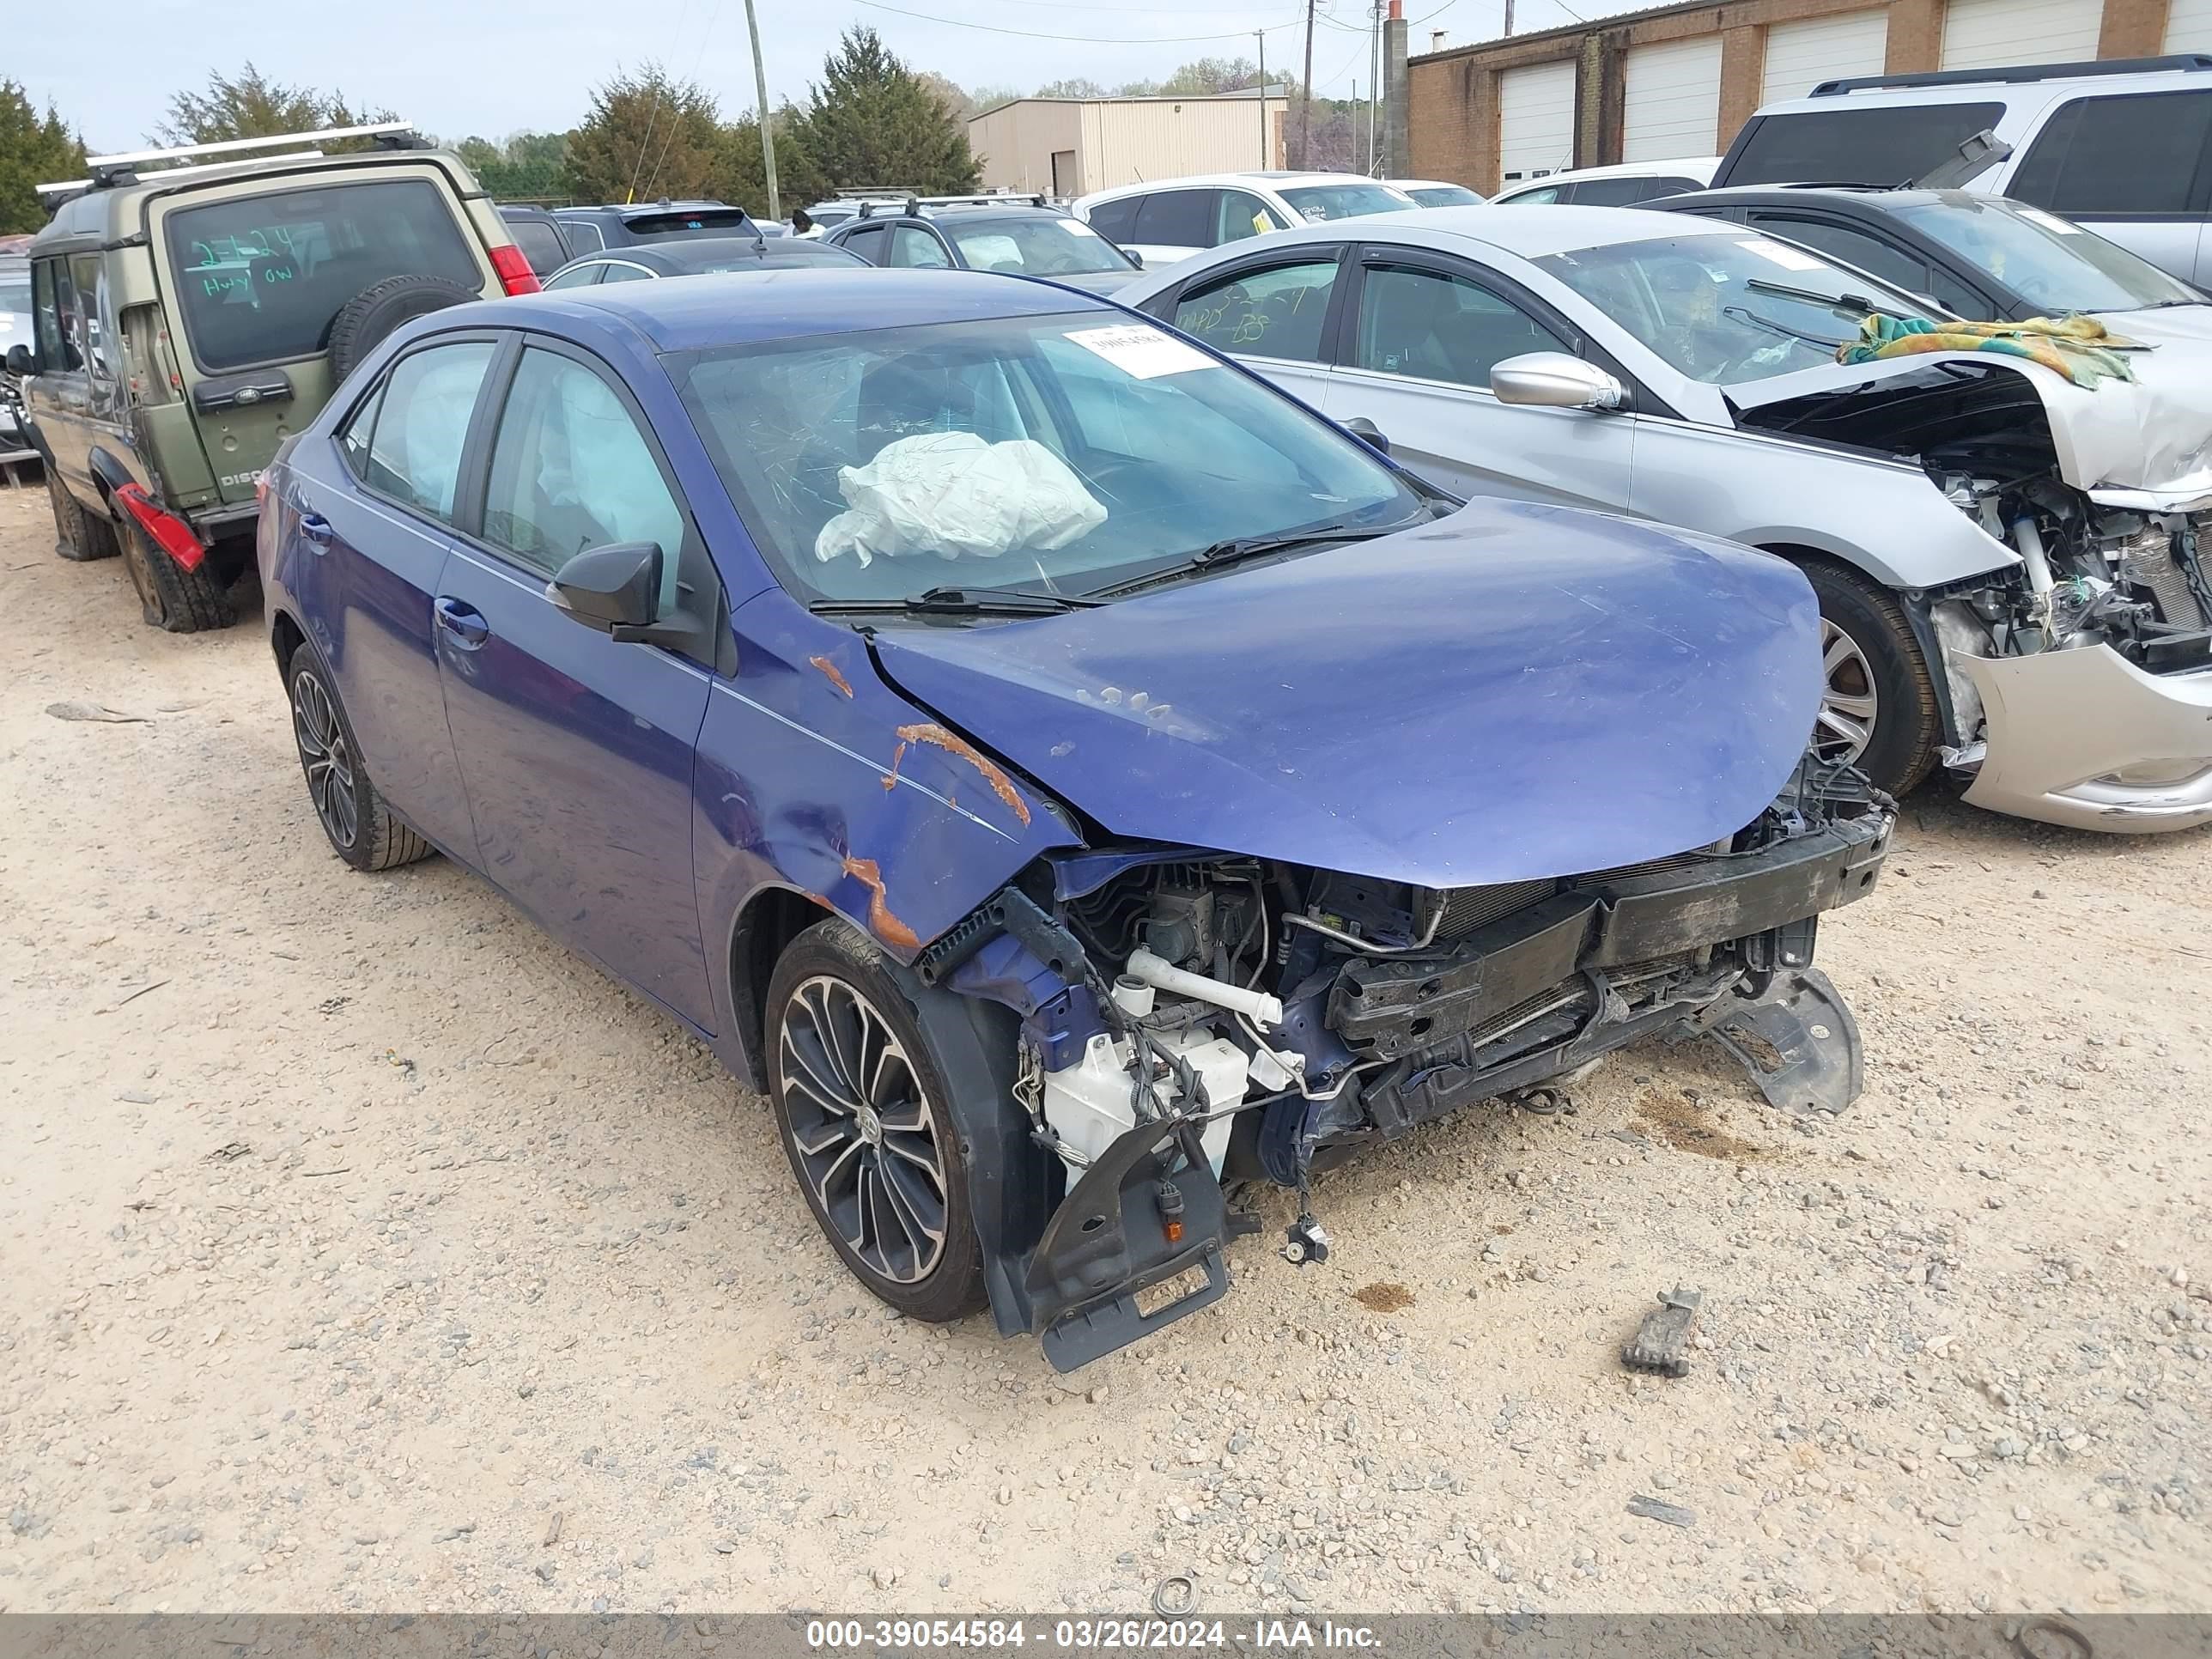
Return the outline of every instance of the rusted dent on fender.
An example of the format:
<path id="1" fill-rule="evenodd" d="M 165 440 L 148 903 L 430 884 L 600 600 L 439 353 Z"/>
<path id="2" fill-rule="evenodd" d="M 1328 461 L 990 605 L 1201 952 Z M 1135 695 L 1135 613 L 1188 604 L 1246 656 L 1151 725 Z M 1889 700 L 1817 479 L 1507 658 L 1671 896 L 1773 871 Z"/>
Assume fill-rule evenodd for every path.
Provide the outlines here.
<path id="1" fill-rule="evenodd" d="M 860 881 L 870 892 L 868 915 L 870 930 L 878 937 L 899 950 L 910 953 L 920 950 L 921 941 L 914 931 L 888 908 L 884 882 L 877 860 L 857 858 L 848 853 L 842 860 L 844 873 Z"/>
<path id="2" fill-rule="evenodd" d="M 842 693 L 849 699 L 854 696 L 854 688 L 833 659 L 824 655 L 816 654 L 807 658 L 809 664 L 823 674 Z"/>
<path id="3" fill-rule="evenodd" d="M 939 747 L 972 765 L 993 791 L 1025 827 L 1032 822 L 1030 810 L 1003 769 L 965 739 L 940 725 L 933 722 L 896 727 L 896 733 L 902 745 L 893 763 L 893 775 L 906 743 L 916 743 Z"/>

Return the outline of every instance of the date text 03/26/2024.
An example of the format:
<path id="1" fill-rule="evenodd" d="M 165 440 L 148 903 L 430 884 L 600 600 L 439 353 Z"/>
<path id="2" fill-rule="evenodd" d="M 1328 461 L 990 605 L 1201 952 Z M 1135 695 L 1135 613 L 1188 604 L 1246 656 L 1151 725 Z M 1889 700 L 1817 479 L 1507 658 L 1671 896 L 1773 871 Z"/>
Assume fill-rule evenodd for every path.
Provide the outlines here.
<path id="1" fill-rule="evenodd" d="M 1372 1627 L 1330 1620 L 1113 1618 L 1035 1620 L 1002 1617 L 986 1619 L 810 1620 L 805 1635 L 808 1647 L 828 1651 L 861 1650 L 870 1651 L 1018 1650 L 1034 1645 L 1054 1651 L 1168 1651 L 1232 1648 L 1271 1651 L 1333 1649 L 1372 1651 L 1380 1645 Z"/>

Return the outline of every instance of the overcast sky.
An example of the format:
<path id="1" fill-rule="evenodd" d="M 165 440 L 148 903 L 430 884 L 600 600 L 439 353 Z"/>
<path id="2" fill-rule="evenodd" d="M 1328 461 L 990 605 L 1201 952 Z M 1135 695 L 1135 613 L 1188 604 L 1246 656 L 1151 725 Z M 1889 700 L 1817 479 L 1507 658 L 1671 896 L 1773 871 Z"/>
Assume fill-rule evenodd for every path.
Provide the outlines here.
<path id="1" fill-rule="evenodd" d="M 755 102 L 742 0 L 545 0 L 495 7 L 470 0 L 380 0 L 368 6 L 306 0 L 261 9 L 210 8 L 202 0 L 107 0 L 96 12 L 102 40 L 128 50 L 95 48 L 80 29 L 12 27 L 0 73 L 22 82 L 36 106 L 52 100 L 97 153 L 142 146 L 172 91 L 252 61 L 275 79 L 343 92 L 355 104 L 386 106 L 445 139 L 569 127 L 585 112 L 589 88 L 614 69 L 655 58 L 707 85 L 732 114 Z M 772 102 L 800 99 L 844 27 L 870 23 L 912 68 L 937 70 L 966 87 L 1034 86 L 1079 75 L 1109 84 L 1161 76 L 1200 56 L 1255 56 L 1252 30 L 1266 27 L 1268 68 L 1295 71 L 1303 45 L 1302 0 L 1251 6 L 1231 0 L 886 0 L 897 12 L 852 0 L 757 0 Z M 1322 0 L 1313 53 L 1316 89 L 1340 98 L 1368 81 L 1367 0 Z M 1431 28 L 1446 28 L 1449 45 L 1498 35 L 1503 0 L 1407 0 L 1413 52 L 1427 50 Z M 1571 21 L 1558 0 L 1517 0 L 1516 29 L 1525 33 Z M 1628 0 L 1570 1 L 1580 13 L 1625 9 Z"/>

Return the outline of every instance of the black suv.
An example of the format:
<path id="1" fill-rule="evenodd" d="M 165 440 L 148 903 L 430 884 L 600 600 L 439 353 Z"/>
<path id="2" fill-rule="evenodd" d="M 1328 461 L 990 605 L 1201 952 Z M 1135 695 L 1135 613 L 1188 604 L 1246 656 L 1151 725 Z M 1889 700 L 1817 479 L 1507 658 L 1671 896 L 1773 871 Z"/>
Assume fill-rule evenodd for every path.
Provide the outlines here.
<path id="1" fill-rule="evenodd" d="M 986 198 L 932 204 L 915 199 L 888 210 L 864 203 L 857 217 L 830 231 L 823 240 L 877 265 L 897 268 L 947 268 L 995 271 L 1048 278 L 1094 294 L 1107 295 L 1134 279 L 1142 268 L 1137 260 L 1069 213 L 1045 206 L 1041 196 L 1026 203 Z"/>
<path id="2" fill-rule="evenodd" d="M 716 201 L 672 202 L 665 198 L 651 204 L 571 207 L 553 210 L 550 216 L 559 228 L 569 258 L 578 258 L 608 248 L 637 245 L 672 238 L 758 236 L 762 232 L 743 208 Z"/>

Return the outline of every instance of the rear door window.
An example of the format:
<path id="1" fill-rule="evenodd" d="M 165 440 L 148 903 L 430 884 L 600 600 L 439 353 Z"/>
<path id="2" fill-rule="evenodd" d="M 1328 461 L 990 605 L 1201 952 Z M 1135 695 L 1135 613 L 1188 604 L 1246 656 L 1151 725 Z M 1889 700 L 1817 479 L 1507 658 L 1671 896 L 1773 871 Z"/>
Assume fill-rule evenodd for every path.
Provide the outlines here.
<path id="1" fill-rule="evenodd" d="M 1903 185 L 1951 157 L 1968 137 L 1996 125 L 2005 110 L 1999 102 L 1966 104 L 1863 106 L 1754 118 L 1715 179 L 1715 186 L 1778 183 L 1847 183 L 1881 185 Z"/>
<path id="2" fill-rule="evenodd" d="M 1131 240 L 1139 245 L 1204 248 L 1214 246 L 1215 191 L 1211 190 L 1175 190 L 1158 191 L 1145 198 Z"/>
<path id="3" fill-rule="evenodd" d="M 604 233 L 597 224 L 587 219 L 571 217 L 562 219 L 562 230 L 568 244 L 577 255 L 602 251 L 606 245 Z"/>
<path id="4" fill-rule="evenodd" d="M 1173 319 L 1176 326 L 1222 352 L 1318 362 L 1323 361 L 1323 325 L 1340 266 L 1334 257 L 1240 272 L 1188 291 L 1178 301 Z"/>
<path id="5" fill-rule="evenodd" d="M 2202 205 L 2200 183 L 2212 120 L 2212 91 L 2175 92 L 2081 98 L 2066 104 L 2046 122 L 2011 180 L 2008 195 L 2065 216 L 2184 215 Z"/>
<path id="6" fill-rule="evenodd" d="M 1700 188 L 1695 181 L 1682 176 L 1592 179 L 1571 185 L 1571 202 L 1580 205 L 1625 206 Z"/>
<path id="7" fill-rule="evenodd" d="M 1134 222 L 1145 198 L 1139 195 L 1098 204 L 1091 210 L 1087 222 L 1100 234 L 1117 243 L 1132 241 Z"/>
<path id="8" fill-rule="evenodd" d="M 173 210 L 166 217 L 166 236 L 189 342 L 202 368 L 218 371 L 312 356 L 325 349 L 331 321 L 348 301 L 376 282 L 403 274 L 435 275 L 480 293 L 485 279 L 441 191 L 427 179 L 401 179 L 333 185 L 222 200 Z"/>
<path id="9" fill-rule="evenodd" d="M 489 341 L 468 341 L 413 352 L 394 365 L 379 397 L 363 481 L 380 494 L 447 523 L 453 522 L 462 453 L 472 413 L 495 349 Z"/>

